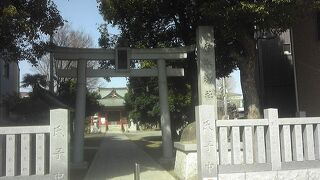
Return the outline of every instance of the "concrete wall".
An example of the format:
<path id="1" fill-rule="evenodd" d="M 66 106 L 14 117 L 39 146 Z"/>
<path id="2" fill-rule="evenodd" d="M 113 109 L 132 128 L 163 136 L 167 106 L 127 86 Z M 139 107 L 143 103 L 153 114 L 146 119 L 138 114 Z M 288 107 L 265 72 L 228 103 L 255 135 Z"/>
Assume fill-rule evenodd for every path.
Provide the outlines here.
<path id="1" fill-rule="evenodd" d="M 320 41 L 318 35 L 319 28 L 317 28 L 317 22 L 316 13 L 313 13 L 307 18 L 300 22 L 297 26 L 293 28 L 293 40 L 294 50 L 296 69 L 297 78 L 298 94 L 298 98 L 300 111 L 306 111 L 307 116 L 320 116 L 320 52 Z"/>
<path id="2" fill-rule="evenodd" d="M 17 62 L 10 62 L 9 65 L 9 75 L 10 76 L 6 77 L 5 72 L 5 63 L 1 58 L 0 61 L 0 119 L 5 118 L 5 116 L 7 113 L 7 111 L 4 105 L 3 104 L 3 99 L 8 95 L 15 93 L 19 93 L 19 86 L 20 88 L 19 81 L 19 74 L 20 72 L 19 67 Z"/>

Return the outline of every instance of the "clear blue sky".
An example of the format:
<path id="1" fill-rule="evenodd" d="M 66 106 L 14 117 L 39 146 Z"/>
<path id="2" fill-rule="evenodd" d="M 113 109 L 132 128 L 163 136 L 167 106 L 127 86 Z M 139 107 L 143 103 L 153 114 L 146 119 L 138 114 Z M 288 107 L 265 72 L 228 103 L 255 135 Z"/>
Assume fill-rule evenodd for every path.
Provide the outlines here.
<path id="1" fill-rule="evenodd" d="M 89 34 L 92 38 L 94 42 L 94 47 L 99 47 L 97 42 L 100 35 L 97 29 L 100 24 L 104 22 L 102 17 L 99 13 L 96 0 L 53 0 L 57 5 L 58 9 L 60 12 L 62 17 L 71 24 L 72 28 L 81 30 Z M 103 79 L 101 82 L 101 86 L 106 87 L 126 87 L 126 78 L 112 78 L 112 82 L 105 82 Z M 26 73 L 34 73 L 30 64 L 25 61 L 19 62 L 20 72 L 20 78 L 21 80 Z M 235 92 L 241 93 L 240 83 L 239 76 L 239 71 L 237 71 L 231 75 L 236 81 Z M 109 27 L 109 33 L 117 34 L 120 32 L 115 28 Z M 21 88 L 21 91 L 30 91 L 30 88 Z"/>

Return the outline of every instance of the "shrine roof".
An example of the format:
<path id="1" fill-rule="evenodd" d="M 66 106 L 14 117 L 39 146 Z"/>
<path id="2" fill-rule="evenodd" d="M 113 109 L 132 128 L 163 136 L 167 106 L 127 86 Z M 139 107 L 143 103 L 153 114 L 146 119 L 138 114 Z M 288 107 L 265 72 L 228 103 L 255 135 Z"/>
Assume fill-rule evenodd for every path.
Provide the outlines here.
<path id="1" fill-rule="evenodd" d="M 99 88 L 98 91 L 102 99 L 98 100 L 101 105 L 108 107 L 121 107 L 125 106 L 125 102 L 124 97 L 128 90 L 127 88 Z"/>
<path id="2" fill-rule="evenodd" d="M 98 100 L 100 104 L 106 107 L 121 107 L 125 106 L 125 100 L 121 98 L 108 98 L 106 99 L 102 99 Z"/>

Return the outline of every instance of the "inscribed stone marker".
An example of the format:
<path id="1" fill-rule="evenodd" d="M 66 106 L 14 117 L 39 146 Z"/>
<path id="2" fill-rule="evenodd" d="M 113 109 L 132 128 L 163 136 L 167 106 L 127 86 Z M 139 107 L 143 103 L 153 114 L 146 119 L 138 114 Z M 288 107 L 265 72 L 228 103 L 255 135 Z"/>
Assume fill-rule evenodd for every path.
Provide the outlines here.
<path id="1" fill-rule="evenodd" d="M 69 114 L 68 110 L 62 109 L 56 109 L 50 111 L 50 126 L 51 130 L 50 135 L 51 142 L 50 143 L 50 159 L 51 163 L 50 170 L 50 174 L 52 174 L 55 180 L 67 180 L 69 176 L 68 167 L 69 167 L 68 163 L 69 161 L 68 142 L 69 126 L 68 128 L 69 122 Z"/>
<path id="2" fill-rule="evenodd" d="M 197 66 L 198 70 L 198 88 L 199 106 L 196 107 L 197 136 L 198 172 L 198 179 L 213 178 L 217 178 L 217 158 L 216 135 L 215 118 L 217 114 L 216 111 L 216 102 L 215 89 L 216 91 L 215 81 L 216 77 L 215 72 L 214 40 L 213 27 L 209 26 L 203 26 L 198 28 L 197 33 L 197 58 L 198 62 Z"/>

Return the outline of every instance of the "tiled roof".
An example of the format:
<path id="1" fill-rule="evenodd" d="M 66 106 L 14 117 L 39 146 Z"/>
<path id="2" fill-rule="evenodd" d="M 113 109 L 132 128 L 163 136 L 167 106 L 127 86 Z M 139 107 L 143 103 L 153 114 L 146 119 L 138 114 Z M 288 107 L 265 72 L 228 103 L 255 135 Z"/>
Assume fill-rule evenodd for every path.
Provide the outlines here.
<path id="1" fill-rule="evenodd" d="M 116 93 L 123 97 L 124 97 L 124 96 L 128 91 L 128 89 L 126 88 L 100 88 L 99 87 L 98 92 L 101 96 L 102 98 L 108 95 L 114 90 L 116 91 Z"/>
<path id="2" fill-rule="evenodd" d="M 128 91 L 128 89 L 126 88 L 99 88 L 98 92 L 100 95 L 102 99 L 99 100 L 99 103 L 104 106 L 109 107 L 121 107 L 125 106 L 125 102 L 123 98 Z"/>
<path id="3" fill-rule="evenodd" d="M 102 99 L 98 100 L 100 104 L 106 107 L 120 107 L 125 106 L 125 102 L 124 99 L 120 98 L 110 98 L 106 99 Z"/>

